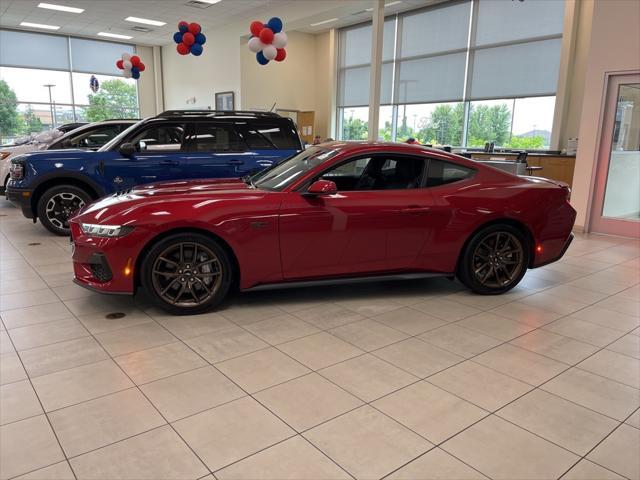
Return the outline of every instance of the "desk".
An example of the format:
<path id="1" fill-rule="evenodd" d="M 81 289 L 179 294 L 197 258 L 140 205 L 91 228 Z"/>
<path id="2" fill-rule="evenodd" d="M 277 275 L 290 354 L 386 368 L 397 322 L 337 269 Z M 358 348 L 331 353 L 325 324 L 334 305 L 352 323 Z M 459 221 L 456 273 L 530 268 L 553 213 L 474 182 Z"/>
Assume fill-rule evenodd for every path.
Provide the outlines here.
<path id="1" fill-rule="evenodd" d="M 527 164 L 531 167 L 541 167 L 541 170 L 535 169 L 537 176 L 554 180 L 558 180 L 566 183 L 572 185 L 573 176 L 575 165 L 575 156 L 555 154 L 536 153 L 532 153 L 527 156 Z M 475 160 L 488 160 L 492 157 L 503 157 L 507 160 L 515 161 L 518 154 L 509 152 L 494 152 L 490 153 L 482 152 L 467 152 L 471 154 L 471 158 Z"/>
<path id="2" fill-rule="evenodd" d="M 538 171 L 543 170 L 544 167 L 540 166 L 528 165 L 526 168 L 529 176 L 532 176 L 534 171 Z"/>

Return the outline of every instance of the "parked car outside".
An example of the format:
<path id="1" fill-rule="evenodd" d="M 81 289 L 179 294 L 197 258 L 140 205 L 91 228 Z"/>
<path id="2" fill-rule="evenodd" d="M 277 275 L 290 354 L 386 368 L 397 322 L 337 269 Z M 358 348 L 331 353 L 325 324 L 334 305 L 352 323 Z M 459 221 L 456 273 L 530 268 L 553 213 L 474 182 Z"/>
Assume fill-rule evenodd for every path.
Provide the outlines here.
<path id="1" fill-rule="evenodd" d="M 301 150 L 300 138 L 293 122 L 274 113 L 262 112 L 217 112 L 201 111 L 169 111 L 155 117 L 140 121 L 126 130 L 95 152 L 75 150 L 38 152 L 17 157 L 12 160 L 11 178 L 7 188 L 7 198 L 22 209 L 25 217 L 39 220 L 51 232 L 61 235 L 69 235 L 68 218 L 79 208 L 107 194 L 130 189 L 136 185 L 168 180 L 236 177 L 254 173 L 281 161 Z"/>
<path id="2" fill-rule="evenodd" d="M 230 180 L 197 180 L 152 184 L 110 196 L 87 207 L 71 220 L 75 283 L 96 291 L 113 294 L 134 294 L 141 285 L 159 307 L 176 314 L 196 314 L 215 308 L 235 285 L 244 290 L 341 282 L 359 279 L 415 278 L 435 275 L 457 277 L 468 287 L 479 294 L 502 294 L 517 285 L 528 270 L 560 259 L 573 239 L 572 230 L 576 214 L 568 201 L 570 193 L 567 184 L 530 177 L 519 177 L 453 154 L 418 146 L 388 143 L 332 142 L 312 147 L 256 176 Z"/>

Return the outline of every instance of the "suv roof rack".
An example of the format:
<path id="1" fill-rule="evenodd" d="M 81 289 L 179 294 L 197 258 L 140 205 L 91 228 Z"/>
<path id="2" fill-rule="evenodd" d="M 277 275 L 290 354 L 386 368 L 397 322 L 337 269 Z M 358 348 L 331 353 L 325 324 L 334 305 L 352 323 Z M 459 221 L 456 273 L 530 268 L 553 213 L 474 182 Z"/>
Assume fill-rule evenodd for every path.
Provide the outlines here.
<path id="1" fill-rule="evenodd" d="M 168 110 L 159 114 L 158 117 L 169 118 L 179 116 L 201 116 L 205 117 L 226 116 L 253 116 L 258 117 L 281 118 L 281 116 L 274 112 L 273 112 L 242 110 Z"/>

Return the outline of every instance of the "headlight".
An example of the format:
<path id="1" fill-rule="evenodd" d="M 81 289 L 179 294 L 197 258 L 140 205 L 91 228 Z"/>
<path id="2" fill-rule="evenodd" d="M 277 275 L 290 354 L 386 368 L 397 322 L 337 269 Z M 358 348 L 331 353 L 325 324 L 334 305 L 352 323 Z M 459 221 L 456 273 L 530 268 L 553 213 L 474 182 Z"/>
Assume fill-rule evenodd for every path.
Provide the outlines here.
<path id="1" fill-rule="evenodd" d="M 121 237 L 126 235 L 132 231 L 133 227 L 129 226 L 111 225 L 107 225 L 91 224 L 81 223 L 82 231 L 86 234 L 98 237 Z"/>
<path id="2" fill-rule="evenodd" d="M 20 161 L 15 161 L 15 160 L 11 162 L 10 171 L 10 178 L 14 180 L 22 180 L 24 177 L 25 170 L 24 163 Z"/>
<path id="3" fill-rule="evenodd" d="M 4 151 L 0 151 L 0 161 L 5 159 L 11 155 L 11 152 Z"/>

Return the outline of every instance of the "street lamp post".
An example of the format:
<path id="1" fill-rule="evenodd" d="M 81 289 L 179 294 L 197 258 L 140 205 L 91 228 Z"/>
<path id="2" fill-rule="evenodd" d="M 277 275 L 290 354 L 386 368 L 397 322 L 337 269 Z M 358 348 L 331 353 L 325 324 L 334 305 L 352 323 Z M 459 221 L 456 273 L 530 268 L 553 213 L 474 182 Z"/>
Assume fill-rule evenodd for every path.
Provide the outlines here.
<path id="1" fill-rule="evenodd" d="M 56 123 L 54 110 L 52 96 L 52 88 L 56 86 L 55 84 L 46 84 L 42 86 L 48 88 L 50 103 L 50 108 L 52 123 L 52 128 L 56 128 Z"/>

